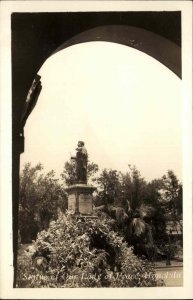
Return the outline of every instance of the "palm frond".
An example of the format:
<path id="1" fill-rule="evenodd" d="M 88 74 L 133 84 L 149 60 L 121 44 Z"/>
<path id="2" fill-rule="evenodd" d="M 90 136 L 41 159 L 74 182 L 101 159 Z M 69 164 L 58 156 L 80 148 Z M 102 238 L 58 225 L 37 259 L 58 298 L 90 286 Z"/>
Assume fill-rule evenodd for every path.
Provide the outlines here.
<path id="1" fill-rule="evenodd" d="M 134 235 L 139 236 L 143 233 L 145 232 L 146 228 L 146 223 L 142 220 L 144 219 L 138 218 L 134 218 L 131 222 L 131 231 Z"/>
<path id="2" fill-rule="evenodd" d="M 152 206 L 144 204 L 143 202 L 138 209 L 140 217 L 143 219 L 146 217 L 150 218 L 151 217 L 154 215 L 155 210 Z"/>

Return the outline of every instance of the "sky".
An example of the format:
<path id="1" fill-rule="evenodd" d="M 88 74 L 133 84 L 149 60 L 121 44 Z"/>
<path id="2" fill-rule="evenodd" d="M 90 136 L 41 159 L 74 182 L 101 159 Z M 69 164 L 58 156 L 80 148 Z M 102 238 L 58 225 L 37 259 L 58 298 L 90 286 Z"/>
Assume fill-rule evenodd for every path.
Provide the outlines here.
<path id="1" fill-rule="evenodd" d="M 38 73 L 41 77 L 43 87 L 37 103 L 25 126 L 25 151 L 21 157 L 21 169 L 25 162 L 30 162 L 34 165 L 40 162 L 44 165 L 45 171 L 55 170 L 57 177 L 62 172 L 65 161 L 69 160 L 71 155 L 75 155 L 75 149 L 78 141 L 83 140 L 88 151 L 90 161 L 97 163 L 101 169 L 110 168 L 125 172 L 129 170 L 128 165 L 135 165 L 143 177 L 148 181 L 163 176 L 169 168 L 174 171 L 178 178 L 182 180 L 182 120 L 181 81 L 173 72 L 153 58 L 142 52 L 132 48 L 118 44 L 106 42 L 89 42 L 69 47 L 50 57 L 43 65 Z"/>

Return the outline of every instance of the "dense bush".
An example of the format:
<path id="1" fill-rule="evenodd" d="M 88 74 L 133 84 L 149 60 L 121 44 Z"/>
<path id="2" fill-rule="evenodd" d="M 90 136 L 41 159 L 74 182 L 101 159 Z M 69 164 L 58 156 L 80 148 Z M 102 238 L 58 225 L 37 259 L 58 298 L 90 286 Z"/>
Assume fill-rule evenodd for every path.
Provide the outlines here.
<path id="1" fill-rule="evenodd" d="M 153 266 L 145 260 L 140 259 L 134 255 L 131 247 L 129 247 L 122 237 L 113 230 L 114 222 L 112 219 L 108 218 L 101 212 L 99 217 L 85 218 L 76 217 L 68 213 L 59 218 L 57 221 L 52 221 L 47 231 L 41 231 L 34 242 L 24 260 L 20 261 L 18 271 L 18 287 L 132 287 L 157 286 L 158 282 L 156 280 Z"/>

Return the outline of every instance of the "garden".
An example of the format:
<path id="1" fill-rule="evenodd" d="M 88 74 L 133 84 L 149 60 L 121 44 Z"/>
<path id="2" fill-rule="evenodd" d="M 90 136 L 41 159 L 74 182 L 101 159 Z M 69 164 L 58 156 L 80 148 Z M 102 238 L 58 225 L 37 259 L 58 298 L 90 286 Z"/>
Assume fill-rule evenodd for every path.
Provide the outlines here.
<path id="1" fill-rule="evenodd" d="M 129 165 L 126 173 L 111 169 L 105 169 L 100 171 L 98 165 L 92 162 L 88 163 L 88 177 L 89 183 L 97 187 L 97 191 L 93 194 L 93 214 L 88 217 L 72 214 L 68 209 L 66 187 L 72 184 L 75 174 L 75 166 L 71 160 L 64 164 L 64 169 L 59 179 L 53 170 L 45 174 L 43 166 L 39 164 L 33 167 L 30 163 L 25 164 L 20 176 L 19 236 L 19 249 L 17 275 L 17 287 L 38 288 L 51 287 L 142 287 L 165 286 L 165 281 L 156 277 L 155 262 L 164 262 L 168 264 L 182 252 L 182 186 L 173 171 L 169 170 L 160 178 L 147 182 L 141 175 L 135 166 Z"/>

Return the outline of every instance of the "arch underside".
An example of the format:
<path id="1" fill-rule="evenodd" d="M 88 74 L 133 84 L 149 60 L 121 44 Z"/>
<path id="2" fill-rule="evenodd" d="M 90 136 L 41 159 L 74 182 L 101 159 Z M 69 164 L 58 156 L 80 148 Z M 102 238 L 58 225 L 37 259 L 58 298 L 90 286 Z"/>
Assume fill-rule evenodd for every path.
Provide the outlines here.
<path id="1" fill-rule="evenodd" d="M 163 37 L 154 33 L 137 27 L 118 25 L 109 25 L 107 26 L 101 26 L 90 29 L 79 34 L 66 41 L 55 50 L 51 55 L 53 55 L 58 52 L 66 48 L 77 44 L 96 41 L 101 41 L 115 43 L 120 44 L 131 47 L 135 49 L 143 52 L 157 60 L 168 68 L 181 78 L 181 48 L 174 43 Z M 30 94 L 31 98 L 30 101 L 27 96 L 21 120 L 21 129 L 20 131 L 23 139 L 23 129 L 25 125 L 27 119 L 29 115 L 32 111 L 37 101 L 37 99 L 41 90 L 41 85 L 40 76 L 36 75 L 37 80 L 34 81 L 32 85 L 28 94 Z M 23 146 L 21 146 L 21 152 L 25 151 L 24 150 L 24 145 L 22 141 Z"/>
<path id="2" fill-rule="evenodd" d="M 75 36 L 62 44 L 53 54 L 68 47 L 72 46 L 76 44 L 87 42 L 98 41 L 103 41 L 121 44 L 127 46 L 134 48 L 147 54 L 151 56 L 167 67 L 177 75 L 181 78 L 181 48 L 174 43 L 167 39 L 161 36 L 149 31 L 139 28 L 130 26 L 114 25 L 109 25 L 107 26 L 102 26 L 93 28 L 83 32 Z"/>

